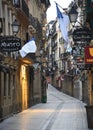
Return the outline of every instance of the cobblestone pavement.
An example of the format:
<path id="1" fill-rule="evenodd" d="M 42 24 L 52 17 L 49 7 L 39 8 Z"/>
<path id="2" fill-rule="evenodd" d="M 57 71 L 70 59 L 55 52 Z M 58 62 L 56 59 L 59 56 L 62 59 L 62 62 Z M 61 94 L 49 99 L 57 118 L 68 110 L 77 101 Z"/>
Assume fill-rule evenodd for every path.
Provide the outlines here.
<path id="1" fill-rule="evenodd" d="M 65 94 L 61 92 L 60 92 L 50 85 L 48 88 L 47 93 L 47 103 L 41 103 L 34 106 L 29 109 L 26 110 L 20 113 L 16 114 L 0 123 L 0 130 L 88 130 L 86 114 L 85 108 L 84 106 L 85 104 L 78 100 Z"/>

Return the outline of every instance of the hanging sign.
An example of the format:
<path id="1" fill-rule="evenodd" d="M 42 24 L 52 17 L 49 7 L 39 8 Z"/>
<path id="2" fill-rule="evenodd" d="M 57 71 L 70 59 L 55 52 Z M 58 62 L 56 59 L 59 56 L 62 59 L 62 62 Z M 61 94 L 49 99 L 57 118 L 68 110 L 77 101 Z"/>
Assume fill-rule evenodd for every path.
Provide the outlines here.
<path id="1" fill-rule="evenodd" d="M 83 63 L 77 63 L 78 68 L 81 70 L 85 70 L 85 64 Z"/>
<path id="2" fill-rule="evenodd" d="M 0 37 L 0 51 L 3 52 L 12 52 L 17 51 L 21 49 L 21 39 L 17 37 L 11 36 L 2 36 L 4 37 Z"/>
<path id="3" fill-rule="evenodd" d="M 85 49 L 85 63 L 88 64 L 93 64 L 93 46 L 86 46 Z"/>
<path id="4" fill-rule="evenodd" d="M 90 42 L 91 40 L 92 39 L 90 30 L 87 28 L 81 28 L 74 30 L 73 35 L 73 41 L 76 42 L 76 43 L 81 45 L 82 44 L 86 44 Z"/>

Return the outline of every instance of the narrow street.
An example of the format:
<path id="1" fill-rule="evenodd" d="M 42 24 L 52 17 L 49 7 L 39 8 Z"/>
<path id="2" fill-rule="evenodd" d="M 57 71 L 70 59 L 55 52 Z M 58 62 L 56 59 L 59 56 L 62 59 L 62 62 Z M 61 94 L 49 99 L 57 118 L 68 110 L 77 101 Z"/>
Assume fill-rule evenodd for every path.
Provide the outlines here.
<path id="1" fill-rule="evenodd" d="M 80 101 L 74 98 L 64 94 L 65 93 L 60 92 L 50 85 L 48 88 L 47 93 L 47 103 L 41 103 L 34 106 L 29 109 L 17 114 L 16 114 L 0 123 L 0 130 L 88 130 L 86 114 L 85 108 L 83 103 Z"/>

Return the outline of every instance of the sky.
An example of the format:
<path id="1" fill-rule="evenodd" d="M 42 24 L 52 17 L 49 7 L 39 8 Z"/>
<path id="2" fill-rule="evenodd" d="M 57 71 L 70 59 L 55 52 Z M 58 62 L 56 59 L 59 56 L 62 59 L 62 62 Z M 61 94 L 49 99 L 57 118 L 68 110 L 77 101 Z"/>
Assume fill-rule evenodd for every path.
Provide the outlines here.
<path id="1" fill-rule="evenodd" d="M 51 22 L 49 21 L 57 19 L 56 18 L 56 7 L 55 2 L 56 2 L 63 8 L 67 8 L 71 2 L 72 1 L 74 0 L 50 0 L 51 6 L 48 8 L 47 13 L 47 22 Z M 61 9 L 61 11 L 62 11 L 62 10 Z"/>

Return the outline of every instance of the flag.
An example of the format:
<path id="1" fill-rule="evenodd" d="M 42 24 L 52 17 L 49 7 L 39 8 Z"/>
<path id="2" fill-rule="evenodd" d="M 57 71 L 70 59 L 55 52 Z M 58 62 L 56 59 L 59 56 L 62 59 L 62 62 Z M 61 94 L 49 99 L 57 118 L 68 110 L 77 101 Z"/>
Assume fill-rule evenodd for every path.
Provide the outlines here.
<path id="1" fill-rule="evenodd" d="M 24 57 L 29 53 L 35 53 L 37 48 L 35 43 L 35 39 L 33 38 L 23 46 L 19 52 L 22 58 Z"/>
<path id="2" fill-rule="evenodd" d="M 67 47 L 68 42 L 69 44 L 69 39 L 68 34 L 67 27 L 69 24 L 70 23 L 68 15 L 64 14 L 62 14 L 62 13 L 58 7 L 57 3 L 56 2 L 57 15 L 57 17 L 59 21 L 60 28 L 63 38 L 65 42 L 65 46 Z"/>

